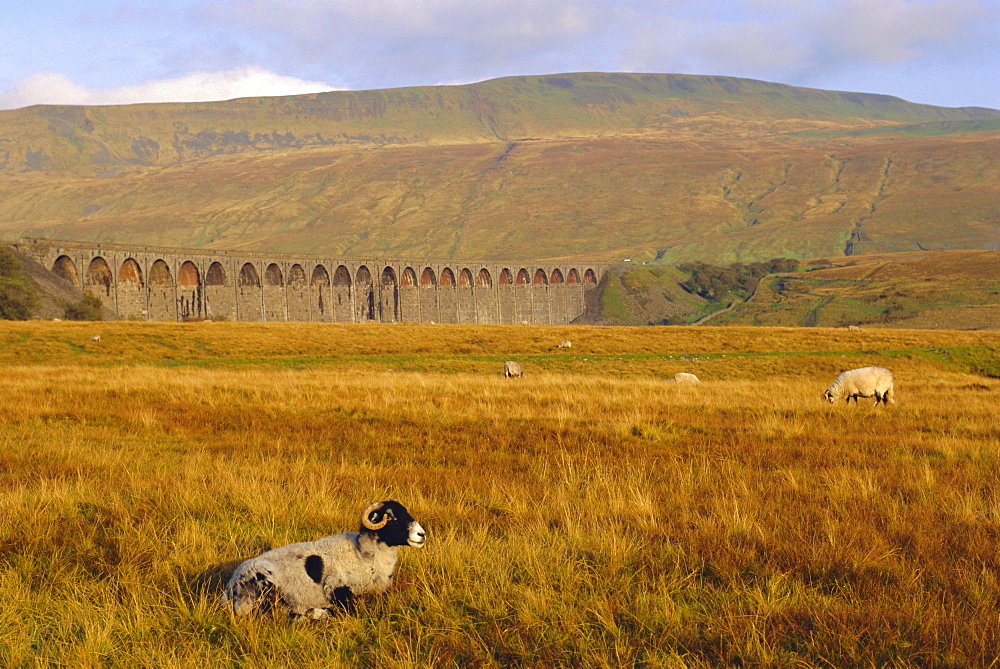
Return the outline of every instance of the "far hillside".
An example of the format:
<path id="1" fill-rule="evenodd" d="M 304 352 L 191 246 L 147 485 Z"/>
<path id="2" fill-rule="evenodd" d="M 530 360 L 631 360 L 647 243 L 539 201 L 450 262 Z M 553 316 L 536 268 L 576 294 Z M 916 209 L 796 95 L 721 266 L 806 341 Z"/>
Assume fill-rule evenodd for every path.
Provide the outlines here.
<path id="1" fill-rule="evenodd" d="M 856 259 L 831 259 L 811 262 L 812 271 L 774 274 L 762 280 L 751 299 L 707 322 L 716 325 L 769 325 L 838 327 L 847 326 L 936 329 L 1000 330 L 1000 251 L 951 251 L 947 252 L 860 257 Z"/>
<path id="2" fill-rule="evenodd" d="M 765 262 L 743 263 L 737 262 L 722 266 L 697 261 L 676 264 L 671 266 L 625 263 L 611 268 L 605 273 L 599 286 L 599 304 L 589 309 L 589 313 L 600 314 L 595 318 L 587 318 L 589 322 L 610 325 L 679 325 L 695 323 L 737 303 L 743 302 L 752 296 L 761 278 L 776 272 L 798 271 L 799 261 L 779 257 Z"/>
<path id="3" fill-rule="evenodd" d="M 38 237 L 133 244 L 358 256 L 517 260 L 583 258 L 607 261 L 728 263 L 948 249 L 1000 248 L 1000 110 L 922 106 L 888 96 L 808 89 L 737 78 L 662 74 L 579 73 L 505 78 L 473 84 L 246 99 L 212 103 L 105 106 L 39 106 L 0 112 L 0 238 Z"/>
<path id="4" fill-rule="evenodd" d="M 683 325 L 687 324 L 831 327 L 849 326 L 968 330 L 1000 330 L 1000 251 L 943 251 L 902 254 L 823 258 L 802 261 L 775 259 L 763 263 L 716 265 L 698 262 L 669 266 L 623 264 L 611 269 L 602 280 L 600 305 L 591 310 L 601 316 L 590 321 L 608 325 Z"/>

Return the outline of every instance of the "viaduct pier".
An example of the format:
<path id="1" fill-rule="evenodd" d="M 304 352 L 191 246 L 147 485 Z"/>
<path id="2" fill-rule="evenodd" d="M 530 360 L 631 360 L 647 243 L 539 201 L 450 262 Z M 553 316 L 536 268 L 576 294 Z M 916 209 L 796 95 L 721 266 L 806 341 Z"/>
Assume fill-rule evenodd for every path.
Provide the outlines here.
<path id="1" fill-rule="evenodd" d="M 14 246 L 81 290 L 100 299 L 104 306 L 123 319 L 162 321 L 193 320 L 352 322 L 417 322 L 503 324 L 566 324 L 585 314 L 588 292 L 595 291 L 607 264 L 590 262 L 573 263 L 432 261 L 408 259 L 342 258 L 271 253 L 169 248 L 33 239 L 20 239 Z"/>

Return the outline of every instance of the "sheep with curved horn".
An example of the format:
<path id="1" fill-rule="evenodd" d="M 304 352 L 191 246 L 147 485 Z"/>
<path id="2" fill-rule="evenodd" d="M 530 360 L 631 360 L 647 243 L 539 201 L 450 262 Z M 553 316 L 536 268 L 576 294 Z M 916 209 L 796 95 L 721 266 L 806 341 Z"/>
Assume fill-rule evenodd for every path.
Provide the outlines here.
<path id="1" fill-rule="evenodd" d="M 346 532 L 312 541 L 292 544 L 272 549 L 239 565 L 226 585 L 224 597 L 236 615 L 245 615 L 277 609 L 287 611 L 291 617 L 320 618 L 330 615 L 334 607 L 351 608 L 355 595 L 382 592 L 391 585 L 399 546 L 422 547 L 425 541 L 425 531 L 401 503 L 390 500 L 368 504 L 362 511 L 360 532 Z"/>

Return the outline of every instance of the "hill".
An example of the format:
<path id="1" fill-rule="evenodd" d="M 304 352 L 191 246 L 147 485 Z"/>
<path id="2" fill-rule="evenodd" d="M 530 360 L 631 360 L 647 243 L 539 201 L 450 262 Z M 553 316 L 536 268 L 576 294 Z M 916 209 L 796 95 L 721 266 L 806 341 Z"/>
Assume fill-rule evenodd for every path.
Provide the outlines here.
<path id="1" fill-rule="evenodd" d="M 996 158 L 1000 133 L 1000 111 L 974 108 L 949 109 L 913 104 L 887 96 L 815 90 L 726 77 L 592 73 L 498 79 L 477 84 L 247 99 L 213 103 L 89 107 L 39 106 L 0 113 L 0 237 L 35 236 L 128 243 L 341 254 L 554 259 L 580 255 L 605 259 L 751 261 L 783 256 L 799 258 L 949 248 L 1000 247 L 1000 167 Z"/>
<path id="2" fill-rule="evenodd" d="M 762 281 L 751 299 L 712 319 L 711 324 L 818 326 L 834 327 L 852 325 L 882 328 L 1000 330 L 1000 251 L 952 251 L 865 257 L 841 266 L 824 268 L 806 272 L 771 275 Z"/>
<path id="3" fill-rule="evenodd" d="M 589 311 L 598 315 L 587 322 L 608 325 L 676 325 L 685 324 L 795 327 L 799 326 L 842 327 L 853 325 L 882 328 L 974 330 L 1000 330 L 1000 251 L 939 251 L 812 259 L 808 261 L 773 260 L 766 263 L 715 265 L 685 262 L 673 267 L 621 264 L 606 273 L 601 286 L 600 303 Z"/>

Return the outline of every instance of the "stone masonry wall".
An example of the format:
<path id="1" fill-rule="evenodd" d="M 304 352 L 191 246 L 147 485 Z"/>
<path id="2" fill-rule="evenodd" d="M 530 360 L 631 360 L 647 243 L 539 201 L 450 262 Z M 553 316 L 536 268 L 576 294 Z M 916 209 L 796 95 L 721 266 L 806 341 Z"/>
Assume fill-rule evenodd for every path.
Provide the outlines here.
<path id="1" fill-rule="evenodd" d="M 14 245 L 50 269 L 94 296 L 123 319 L 171 321 L 209 319 L 252 321 L 497 323 L 565 324 L 583 315 L 588 291 L 594 291 L 606 267 L 603 263 L 479 262 L 329 258 L 271 254 L 24 239 Z"/>

